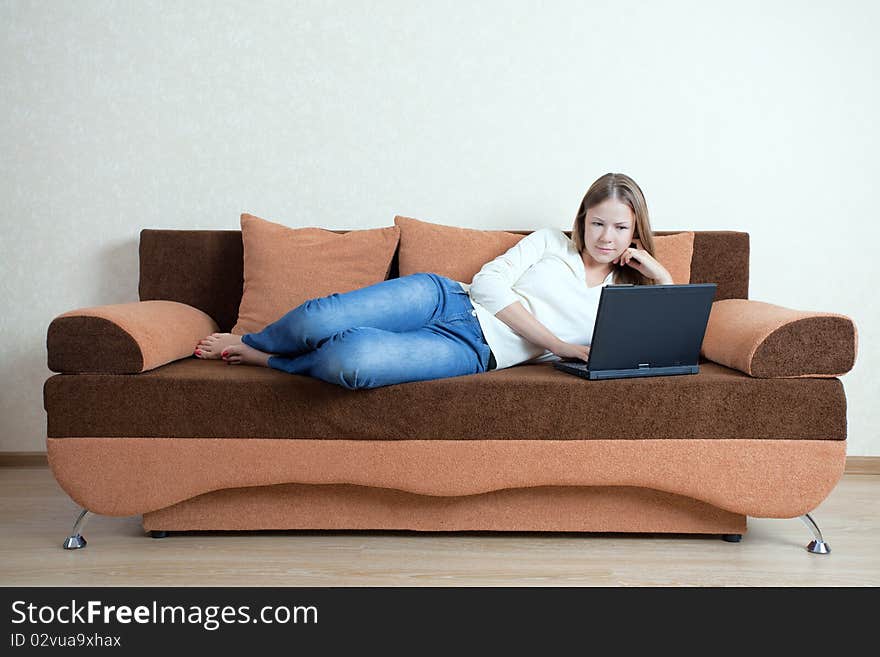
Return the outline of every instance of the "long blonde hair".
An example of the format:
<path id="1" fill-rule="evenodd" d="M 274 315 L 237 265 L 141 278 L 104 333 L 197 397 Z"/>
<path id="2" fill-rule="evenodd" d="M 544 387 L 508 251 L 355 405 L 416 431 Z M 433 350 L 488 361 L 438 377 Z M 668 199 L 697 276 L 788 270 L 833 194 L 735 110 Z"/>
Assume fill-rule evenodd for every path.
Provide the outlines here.
<path id="1" fill-rule="evenodd" d="M 652 256 L 655 254 L 653 238 L 647 205 L 643 193 L 634 180 L 622 173 L 607 173 L 596 180 L 589 188 L 581 203 L 576 215 L 572 231 L 572 240 L 578 252 L 582 255 L 585 248 L 585 234 L 586 216 L 589 209 L 608 199 L 616 200 L 625 204 L 632 210 L 635 220 L 633 239 L 639 239 L 642 248 Z M 646 277 L 630 266 L 623 266 L 619 264 L 613 265 L 613 280 L 614 284 L 629 283 L 636 285 L 655 285 L 655 280 Z"/>

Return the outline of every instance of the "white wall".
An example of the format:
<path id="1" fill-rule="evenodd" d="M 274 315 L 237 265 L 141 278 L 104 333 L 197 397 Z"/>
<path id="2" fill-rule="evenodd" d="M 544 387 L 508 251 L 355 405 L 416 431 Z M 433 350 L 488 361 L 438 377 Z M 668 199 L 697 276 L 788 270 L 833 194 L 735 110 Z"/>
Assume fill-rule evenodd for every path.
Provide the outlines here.
<path id="1" fill-rule="evenodd" d="M 141 228 L 237 229 L 242 210 L 292 226 L 351 229 L 391 225 L 396 213 L 457 226 L 502 229 L 568 228 L 589 182 L 609 171 L 628 173 L 643 186 L 656 229 L 735 229 L 751 233 L 751 298 L 796 308 L 843 313 L 855 318 L 861 337 L 858 365 L 842 378 L 849 402 L 850 455 L 880 455 L 877 376 L 880 352 L 872 338 L 880 327 L 876 289 L 879 227 L 872 191 L 880 177 L 878 4 L 867 0 L 824 2 L 476 2 L 97 2 L 1 1 L 0 10 L 0 190 L 3 212 L 0 451 L 42 451 L 46 428 L 41 386 L 52 373 L 46 368 L 46 328 L 54 316 L 73 308 L 137 300 L 137 240 Z"/>

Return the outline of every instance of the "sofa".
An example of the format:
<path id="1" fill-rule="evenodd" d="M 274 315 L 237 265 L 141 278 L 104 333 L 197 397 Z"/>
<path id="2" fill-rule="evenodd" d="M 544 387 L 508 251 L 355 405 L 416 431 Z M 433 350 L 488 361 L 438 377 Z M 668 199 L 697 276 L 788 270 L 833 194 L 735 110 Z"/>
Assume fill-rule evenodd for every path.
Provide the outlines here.
<path id="1" fill-rule="evenodd" d="M 589 381 L 559 371 L 546 361 L 469 375 L 358 391 L 271 369 L 195 358 L 192 350 L 204 335 L 238 329 L 260 286 L 259 267 L 282 264 L 289 275 L 284 290 L 306 279 L 314 285 L 297 290 L 301 297 L 320 296 L 351 272 L 358 257 L 333 252 L 336 245 L 370 231 L 273 228 L 260 243 L 250 237 L 242 214 L 242 230 L 141 230 L 139 301 L 75 309 L 54 318 L 46 331 L 49 378 L 44 382 L 48 462 L 58 484 L 82 509 L 64 548 L 84 547 L 83 528 L 90 514 L 142 516 L 144 531 L 157 538 L 182 530 L 360 530 L 606 532 L 713 534 L 735 543 L 747 533 L 747 518 L 802 518 L 813 535 L 808 550 L 826 554 L 829 549 L 810 513 L 831 493 L 844 471 L 846 452 L 846 397 L 839 377 L 855 364 L 858 338 L 855 325 L 846 315 L 790 309 L 749 299 L 749 234 L 735 231 L 657 231 L 654 240 L 669 239 L 663 261 L 678 261 L 678 282 L 718 284 L 700 356 L 699 372 L 693 375 Z M 394 230 L 383 229 L 380 247 L 363 242 L 363 253 L 385 253 L 369 275 L 380 280 L 417 271 L 438 271 L 461 281 L 532 230 L 479 231 L 396 217 Z M 262 322 L 299 296 L 280 304 L 263 275 L 264 301 L 276 304 Z M 272 252 L 290 234 L 294 251 Z M 250 331 L 260 326 L 258 314 L 250 313 Z M 469 271 L 455 268 L 469 260 Z"/>

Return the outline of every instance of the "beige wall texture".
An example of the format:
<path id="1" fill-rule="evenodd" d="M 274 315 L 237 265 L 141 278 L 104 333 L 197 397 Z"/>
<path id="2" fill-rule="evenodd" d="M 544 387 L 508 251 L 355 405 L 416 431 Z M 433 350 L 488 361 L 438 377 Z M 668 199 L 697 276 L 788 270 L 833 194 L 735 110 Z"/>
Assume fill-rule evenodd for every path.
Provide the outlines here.
<path id="1" fill-rule="evenodd" d="M 52 317 L 77 307 L 137 301 L 137 240 L 141 228 L 237 229 L 243 210 L 291 226 L 355 229 L 391 225 L 396 213 L 457 226 L 493 229 L 569 228 L 587 185 L 608 171 L 634 176 L 646 194 L 655 229 L 736 230 L 751 234 L 751 298 L 793 308 L 844 313 L 856 319 L 862 343 L 856 368 L 842 378 L 849 399 L 850 455 L 880 455 L 877 332 L 878 219 L 873 193 L 880 176 L 878 121 L 880 114 L 880 4 L 867 0 L 815 2 L 744 0 L 736 3 L 599 1 L 346 1 L 31 2 L 0 1 L 0 130 L 3 312 L 0 348 L 0 452 L 44 450 L 46 424 L 41 388 L 48 376 L 45 334 Z"/>

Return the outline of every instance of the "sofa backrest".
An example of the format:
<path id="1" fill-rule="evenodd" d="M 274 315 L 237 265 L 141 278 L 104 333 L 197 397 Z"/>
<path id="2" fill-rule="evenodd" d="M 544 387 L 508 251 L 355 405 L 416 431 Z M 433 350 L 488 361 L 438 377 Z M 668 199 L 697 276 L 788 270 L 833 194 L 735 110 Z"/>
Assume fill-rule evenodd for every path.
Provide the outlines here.
<path id="1" fill-rule="evenodd" d="M 236 322 L 243 289 L 243 244 L 240 230 L 166 230 L 144 229 L 140 233 L 139 256 L 140 265 L 139 284 L 139 300 L 169 300 L 187 304 L 202 310 L 215 319 L 222 332 L 229 332 Z M 691 266 L 691 283 L 714 282 L 718 285 L 715 299 L 748 298 L 749 261 L 749 233 L 732 231 L 695 231 L 694 250 Z M 391 268 L 390 278 L 398 275 L 397 257 L 396 253 Z M 675 234 L 682 231 L 655 231 L 656 236 Z M 527 235 L 532 230 L 510 230 L 511 233 Z M 349 231 L 333 230 L 340 235 Z M 569 238 L 572 231 L 564 231 Z"/>

